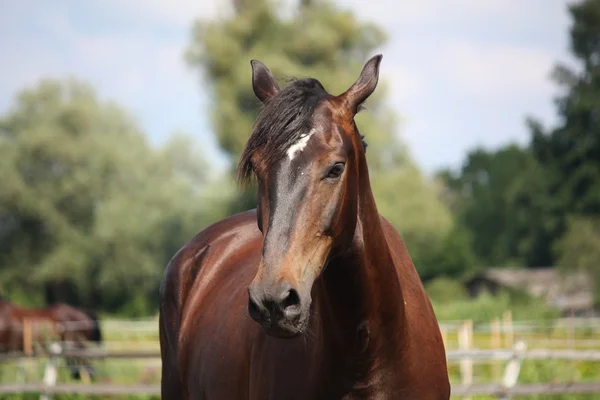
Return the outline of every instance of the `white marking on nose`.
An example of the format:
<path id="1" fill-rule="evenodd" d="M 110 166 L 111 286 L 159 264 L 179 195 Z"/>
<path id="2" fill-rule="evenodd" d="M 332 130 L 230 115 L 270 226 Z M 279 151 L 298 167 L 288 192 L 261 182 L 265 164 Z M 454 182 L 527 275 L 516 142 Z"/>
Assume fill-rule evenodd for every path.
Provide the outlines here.
<path id="1" fill-rule="evenodd" d="M 297 153 L 302 152 L 306 146 L 310 138 L 315 132 L 314 128 L 307 134 L 303 134 L 301 135 L 299 140 L 295 143 L 287 150 L 287 154 L 290 160 L 293 160 Z"/>

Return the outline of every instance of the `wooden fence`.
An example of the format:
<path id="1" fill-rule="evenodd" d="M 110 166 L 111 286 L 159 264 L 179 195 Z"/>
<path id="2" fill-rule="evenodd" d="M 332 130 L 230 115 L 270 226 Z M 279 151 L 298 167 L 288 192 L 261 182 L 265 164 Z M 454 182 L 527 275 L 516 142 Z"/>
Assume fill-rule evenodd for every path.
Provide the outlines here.
<path id="1" fill-rule="evenodd" d="M 40 393 L 49 395 L 58 394 L 100 395 L 107 396 L 132 395 L 153 395 L 160 396 L 160 385 L 154 384 L 119 385 L 115 384 L 108 385 L 104 384 L 59 384 L 52 386 L 30 383 L 32 384 L 10 384 L 0 385 L 0 394 Z M 530 384 L 516 386 L 507 390 L 498 384 L 490 384 L 452 387 L 452 396 L 492 395 L 501 398 L 507 396 L 518 396 L 548 394 L 579 394 L 600 393 L 600 382 L 582 382 L 576 383 Z"/>
<path id="2" fill-rule="evenodd" d="M 526 348 L 527 333 L 536 332 L 542 329 L 561 329 L 573 333 L 581 329 L 600 333 L 600 319 L 567 319 L 555 321 L 542 327 L 534 321 L 529 323 L 525 321 L 513 322 L 511 312 L 506 312 L 502 317 L 493 320 L 487 324 L 475 324 L 471 321 L 448 321 L 439 323 L 446 343 L 448 361 L 459 362 L 461 381 L 452 387 L 452 395 L 466 399 L 476 395 L 490 395 L 502 399 L 526 395 L 547 394 L 567 394 L 600 393 L 600 381 L 588 382 L 540 383 L 517 385 L 521 362 L 526 359 L 545 360 L 563 360 L 600 362 L 600 351 L 599 340 L 585 338 L 585 343 L 580 339 L 570 338 L 557 344 L 568 348 L 555 349 L 551 348 Z M 160 395 L 160 386 L 156 384 L 132 384 L 128 385 L 106 384 L 66 384 L 57 382 L 56 368 L 60 360 L 65 357 L 79 357 L 91 359 L 115 359 L 130 360 L 135 359 L 160 360 L 158 345 L 147 351 L 121 351 L 97 349 L 75 350 L 55 343 L 46 353 L 34 352 L 31 345 L 26 346 L 27 352 L 15 354 L 0 354 L 0 363 L 28 359 L 46 359 L 47 365 L 43 383 L 15 383 L 0 385 L 0 394 L 15 393 L 40 393 L 42 400 L 53 394 L 114 395 Z M 103 321 L 103 329 L 109 328 L 127 335 L 149 334 L 153 336 L 157 329 L 156 321 L 152 320 L 132 321 Z M 473 373 L 474 362 L 491 361 L 497 378 L 501 378 L 501 383 L 485 384 L 474 384 Z M 483 344 L 491 349 L 475 348 L 474 334 L 489 333 L 489 343 Z M 577 349 L 576 343 L 597 347 L 596 349 Z M 450 347 L 448 341 L 449 333 L 456 341 Z M 557 339 L 548 339 L 542 343 L 552 345 L 551 341 Z M 28 336 L 26 330 L 23 335 Z"/>
<path id="3" fill-rule="evenodd" d="M 494 360 L 505 361 L 518 357 L 524 359 L 551 360 L 594 361 L 600 362 L 600 350 L 570 350 L 536 349 L 523 351 L 506 349 L 489 350 L 475 349 L 468 350 L 448 350 L 446 354 L 449 361 L 464 360 L 464 359 L 475 360 Z M 64 350 L 57 354 L 58 357 L 77 357 L 93 359 L 155 359 L 160 358 L 160 351 L 109 351 L 91 349 L 83 350 L 72 349 L 74 350 Z M 0 354 L 0 362 L 12 361 L 23 359 L 37 359 L 50 357 L 50 353 L 35 353 L 31 354 L 15 353 L 7 353 L 5 354 Z"/>
<path id="4" fill-rule="evenodd" d="M 476 395 L 490 395 L 502 398 L 517 396 L 541 394 L 551 394 L 600 393 L 600 382 L 545 383 L 521 385 L 516 385 L 519 363 L 525 359 L 536 359 L 541 360 L 550 359 L 600 361 L 600 351 L 590 350 L 550 350 L 538 349 L 527 351 L 522 342 L 518 342 L 514 349 L 482 350 L 477 349 L 461 350 L 449 350 L 446 355 L 449 361 L 455 360 L 464 361 L 487 360 L 508 361 L 502 384 L 469 384 L 456 385 L 452 386 L 452 395 L 466 397 Z M 46 384 L 40 383 L 6 384 L 0 386 L 0 394 L 17 393 L 39 393 L 47 395 L 56 394 L 113 395 L 141 394 L 160 395 L 160 386 L 156 384 L 117 385 L 113 384 L 62 384 L 52 380 L 48 381 L 45 376 Z M 156 351 L 134 352 L 129 351 L 115 352 L 108 352 L 100 350 L 63 350 L 45 354 L 5 354 L 0 357 L 0 363 L 13 360 L 39 358 L 58 359 L 65 357 L 83 357 L 93 359 L 153 359 L 160 358 L 160 353 Z"/>

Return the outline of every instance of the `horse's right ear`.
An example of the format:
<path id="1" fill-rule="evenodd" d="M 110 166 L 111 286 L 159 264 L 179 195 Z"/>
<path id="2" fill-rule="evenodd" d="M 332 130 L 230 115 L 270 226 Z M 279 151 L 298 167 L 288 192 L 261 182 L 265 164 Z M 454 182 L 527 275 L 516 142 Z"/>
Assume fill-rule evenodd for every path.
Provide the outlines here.
<path id="1" fill-rule="evenodd" d="M 279 93 L 280 88 L 271 72 L 264 64 L 257 60 L 251 60 L 252 72 L 252 86 L 255 94 L 259 100 L 263 103 Z"/>

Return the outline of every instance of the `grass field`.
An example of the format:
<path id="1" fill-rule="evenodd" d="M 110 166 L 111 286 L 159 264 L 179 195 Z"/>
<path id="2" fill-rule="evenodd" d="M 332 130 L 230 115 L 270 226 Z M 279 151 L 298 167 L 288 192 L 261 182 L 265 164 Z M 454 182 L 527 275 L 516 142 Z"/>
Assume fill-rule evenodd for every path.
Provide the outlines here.
<path id="1" fill-rule="evenodd" d="M 532 323 L 515 323 L 514 340 L 525 340 L 529 348 L 586 349 L 600 349 L 600 331 L 594 326 L 573 329 L 553 328 L 548 322 Z M 576 382 L 600 380 L 600 362 L 589 362 L 561 360 L 525 360 L 522 364 L 518 382 L 521 384 L 559 382 Z M 157 324 L 155 320 L 148 320 L 136 322 L 108 320 L 103 325 L 105 348 L 110 351 L 159 350 Z M 92 361 L 97 373 L 97 383 L 128 384 L 142 383 L 155 384 L 160 383 L 160 359 L 129 360 L 125 359 Z M 16 383 L 25 368 L 28 372 L 28 378 L 20 377 L 29 382 L 41 382 L 44 371 L 44 364 L 30 360 L 29 364 L 20 364 L 9 362 L 0 365 L 0 383 Z M 504 361 L 474 361 L 473 384 L 501 382 L 504 367 Z M 493 347 L 492 335 L 487 324 L 475 324 L 473 336 L 473 348 L 488 349 Z M 520 397 L 521 399 L 552 400 L 566 399 L 579 400 L 600 399 L 600 393 L 587 395 L 547 395 Z M 447 327 L 445 336 L 448 349 L 458 349 L 458 336 L 453 324 L 440 324 Z M 458 361 L 449 361 L 449 370 L 451 382 L 456 385 L 462 384 Z M 22 400 L 27 399 L 38 399 L 38 395 L 0 395 L 0 399 Z M 65 365 L 61 364 L 58 381 L 62 383 L 72 382 Z M 102 397 L 68 395 L 52 397 L 58 400 L 67 399 L 100 398 Z M 151 396 L 124 396 L 120 399 L 159 399 Z M 472 400 L 490 399 L 494 397 L 472 396 Z"/>

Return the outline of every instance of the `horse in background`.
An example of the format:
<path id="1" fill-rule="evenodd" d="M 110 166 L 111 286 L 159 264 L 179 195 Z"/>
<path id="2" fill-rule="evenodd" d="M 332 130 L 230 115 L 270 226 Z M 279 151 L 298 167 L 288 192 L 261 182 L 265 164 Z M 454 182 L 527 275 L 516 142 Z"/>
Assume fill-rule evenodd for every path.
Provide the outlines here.
<path id="1" fill-rule="evenodd" d="M 26 352 L 24 330 L 27 321 L 31 330 L 31 346 L 40 346 L 45 349 L 52 342 L 60 341 L 71 349 L 84 349 L 86 342 L 102 343 L 102 334 L 96 312 L 89 310 L 83 310 L 64 303 L 58 303 L 38 308 L 25 308 L 11 303 L 5 298 L 0 295 L 0 352 Z M 66 357 L 66 363 L 71 372 L 72 379 L 81 380 L 81 368 L 85 369 L 91 379 L 95 373 L 93 367 L 85 360 L 75 357 Z"/>

